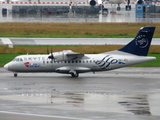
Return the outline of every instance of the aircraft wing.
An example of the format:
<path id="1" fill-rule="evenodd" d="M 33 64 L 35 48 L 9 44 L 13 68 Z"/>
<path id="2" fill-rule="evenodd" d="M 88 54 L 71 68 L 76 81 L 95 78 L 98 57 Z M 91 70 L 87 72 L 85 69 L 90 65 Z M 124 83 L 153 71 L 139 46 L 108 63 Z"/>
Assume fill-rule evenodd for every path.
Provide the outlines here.
<path id="1" fill-rule="evenodd" d="M 70 50 L 63 50 L 65 51 L 57 52 L 56 52 L 50 55 L 48 58 L 54 59 L 56 61 L 64 61 L 69 60 L 82 59 L 83 58 L 84 59 L 88 59 L 88 57 L 86 57 L 84 53 L 76 53 Z"/>

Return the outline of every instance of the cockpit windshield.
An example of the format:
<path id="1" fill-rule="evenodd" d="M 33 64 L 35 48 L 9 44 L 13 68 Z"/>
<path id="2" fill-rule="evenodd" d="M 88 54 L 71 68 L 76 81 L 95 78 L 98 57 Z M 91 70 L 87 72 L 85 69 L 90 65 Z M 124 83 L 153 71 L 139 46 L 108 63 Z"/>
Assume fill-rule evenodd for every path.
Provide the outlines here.
<path id="1" fill-rule="evenodd" d="M 23 61 L 23 59 L 21 58 L 15 58 L 11 61 Z"/>

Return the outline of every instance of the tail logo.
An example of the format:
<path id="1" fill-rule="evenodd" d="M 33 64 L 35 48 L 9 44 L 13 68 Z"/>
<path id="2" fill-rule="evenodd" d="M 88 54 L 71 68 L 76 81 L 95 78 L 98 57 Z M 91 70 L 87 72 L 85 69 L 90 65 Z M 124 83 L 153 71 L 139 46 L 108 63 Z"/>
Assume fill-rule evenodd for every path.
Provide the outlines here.
<path id="1" fill-rule="evenodd" d="M 145 35 L 140 35 L 136 38 L 135 42 L 136 40 L 136 46 L 137 44 L 140 48 L 144 48 L 148 46 L 148 40 Z"/>
<path id="2" fill-rule="evenodd" d="M 105 69 L 109 68 L 111 64 L 115 64 L 119 62 L 118 61 L 117 59 L 112 59 L 114 58 L 109 55 L 106 56 L 101 60 L 96 61 L 95 64 L 97 64 L 101 69 Z"/>

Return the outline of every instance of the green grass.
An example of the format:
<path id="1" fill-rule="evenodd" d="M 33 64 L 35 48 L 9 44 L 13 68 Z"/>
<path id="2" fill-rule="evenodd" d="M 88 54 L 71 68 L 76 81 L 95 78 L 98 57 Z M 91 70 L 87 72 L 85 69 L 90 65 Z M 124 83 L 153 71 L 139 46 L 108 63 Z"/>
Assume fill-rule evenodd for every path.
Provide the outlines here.
<path id="1" fill-rule="evenodd" d="M 135 37 L 135 36 L 141 27 L 146 26 L 154 26 L 156 27 L 156 31 L 155 32 L 154 37 L 159 38 L 160 38 L 160 23 L 0 23 L 0 37 L 24 37 L 49 38 L 130 38 Z"/>
<path id="2" fill-rule="evenodd" d="M 133 67 L 160 67 L 160 54 L 150 54 L 147 56 L 152 56 L 156 57 L 156 60 L 155 61 L 151 61 L 149 62 L 136 65 L 132 66 Z M 12 60 L 13 60 L 13 58 L 19 55 L 23 55 L 21 54 L 0 54 L 0 67 L 4 66 L 5 64 Z"/>
<path id="3" fill-rule="evenodd" d="M 111 51 L 119 49 L 123 47 L 123 45 L 51 45 L 53 46 L 45 45 L 14 45 L 14 48 L 8 48 L 8 46 L 4 46 L 0 45 L 0 54 L 27 54 L 25 53 L 34 54 L 38 54 L 36 53 L 41 54 L 41 53 L 43 54 L 48 52 L 46 51 L 51 52 L 51 51 L 54 52 L 58 52 L 64 50 L 71 50 L 75 52 L 81 53 L 92 54 L 101 53 L 109 51 Z M 150 48 L 150 49 L 149 53 L 158 54 L 160 53 L 160 46 L 152 45 Z"/>
<path id="4" fill-rule="evenodd" d="M 12 60 L 13 60 L 13 58 L 21 54 L 0 54 L 0 67 L 4 66 L 4 65 Z"/>

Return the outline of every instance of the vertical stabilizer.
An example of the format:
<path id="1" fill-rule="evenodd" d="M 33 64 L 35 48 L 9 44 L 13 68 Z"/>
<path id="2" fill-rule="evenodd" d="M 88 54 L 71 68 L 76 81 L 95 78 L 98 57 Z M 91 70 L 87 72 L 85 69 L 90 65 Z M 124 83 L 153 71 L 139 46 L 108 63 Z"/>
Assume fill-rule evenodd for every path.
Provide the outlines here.
<path id="1" fill-rule="evenodd" d="M 141 56 L 147 56 L 151 43 L 152 39 L 155 29 L 155 27 L 142 27 L 135 38 L 129 43 L 127 45 L 120 49 L 118 50 L 120 51 L 136 55 Z"/>

